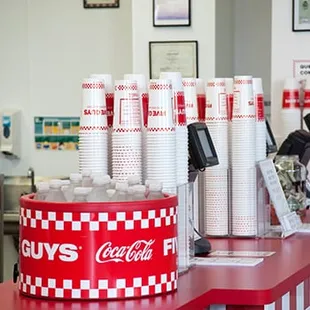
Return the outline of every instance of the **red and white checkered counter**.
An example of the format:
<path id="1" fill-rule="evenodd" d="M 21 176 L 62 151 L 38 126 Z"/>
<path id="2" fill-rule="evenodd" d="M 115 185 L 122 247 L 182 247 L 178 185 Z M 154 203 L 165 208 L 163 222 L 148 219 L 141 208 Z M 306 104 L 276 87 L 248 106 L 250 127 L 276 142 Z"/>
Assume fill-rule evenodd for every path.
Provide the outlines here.
<path id="1" fill-rule="evenodd" d="M 213 248 L 218 250 L 275 251 L 275 255 L 265 258 L 264 262 L 255 267 L 195 267 L 178 279 L 178 289 L 175 293 L 148 298 L 113 301 L 76 302 L 68 301 L 49 301 L 42 299 L 29 298 L 19 294 L 17 285 L 7 282 L 0 285 L 0 293 L 1 309 L 6 310 L 85 310 L 124 309 L 128 310 L 152 309 L 223 310 L 301 310 L 310 309 L 310 253 L 309 249 L 310 241 L 310 235 L 302 234 L 297 234 L 285 240 L 245 240 L 227 239 L 211 240 Z"/>

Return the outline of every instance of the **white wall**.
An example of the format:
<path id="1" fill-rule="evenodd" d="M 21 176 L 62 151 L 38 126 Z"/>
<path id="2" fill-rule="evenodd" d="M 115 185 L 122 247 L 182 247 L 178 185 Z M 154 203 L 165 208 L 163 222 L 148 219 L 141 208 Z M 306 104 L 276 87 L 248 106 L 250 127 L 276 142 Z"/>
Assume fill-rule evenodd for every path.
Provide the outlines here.
<path id="1" fill-rule="evenodd" d="M 38 151 L 34 150 L 33 116 L 78 116 L 81 102 L 80 82 L 91 73 L 112 73 L 115 78 L 121 78 L 124 72 L 130 72 L 132 67 L 131 40 L 131 0 L 121 1 L 120 9 L 83 9 L 82 1 L 72 0 L 55 0 L 51 1 L 31 0 L 0 1 L 0 40 L 1 44 L 0 55 L 0 108 L 16 105 L 21 107 L 23 111 L 22 132 L 22 160 L 15 162 L 1 158 L 2 165 L 0 169 L 7 174 L 25 174 L 29 166 L 33 167 L 38 175 L 66 175 L 72 171 L 77 170 L 77 152 Z"/>
<path id="2" fill-rule="evenodd" d="M 20 107 L 26 111 L 28 108 L 29 91 L 28 68 L 28 33 L 27 0 L 14 0 L 10 1 L 0 1 L 0 40 L 1 44 L 0 51 L 0 109 L 4 107 Z M 4 172 L 11 174 L 15 171 L 21 170 L 25 163 L 29 162 L 29 152 L 21 163 L 20 161 L 7 162 L 0 154 L 0 172 Z M 27 141 L 30 131 L 27 116 L 23 115 L 21 125 L 23 128 L 23 138 L 21 142 L 24 150 L 27 150 Z"/>
<path id="3" fill-rule="evenodd" d="M 292 0 L 273 0 L 272 3 L 272 71 L 272 103 L 271 107 L 272 121 L 272 125 L 279 140 L 283 139 L 281 129 L 281 118 L 280 116 L 283 85 L 283 82 L 285 78 L 293 76 L 293 59 L 300 60 L 310 59 L 310 32 L 292 32 Z"/>
<path id="4" fill-rule="evenodd" d="M 234 75 L 234 66 L 233 68 L 234 60 L 234 0 L 230 1 L 224 0 L 216 0 L 216 24 L 215 28 L 216 34 L 216 47 L 215 66 L 216 64 L 215 73 L 216 77 L 230 77 Z"/>
<path id="5" fill-rule="evenodd" d="M 199 43 L 199 73 L 200 77 L 205 79 L 215 77 L 215 0 L 196 0 L 192 1 L 192 27 L 153 27 L 152 16 L 152 0 L 132 0 L 132 11 L 133 63 L 133 71 L 136 73 L 142 73 L 149 77 L 149 58 L 148 41 L 155 41 L 184 40 L 197 40 Z"/>
<path id="6" fill-rule="evenodd" d="M 262 78 L 265 95 L 265 100 L 270 100 L 271 84 L 271 2 L 276 2 L 280 3 L 290 1 L 292 0 L 278 0 L 274 1 L 268 0 L 234 0 L 234 69 L 234 73 L 237 75 L 242 75 L 247 74 Z M 290 24 L 290 18 L 286 18 L 280 14 L 278 19 L 280 19 L 289 26 Z M 281 13 L 282 9 L 279 10 Z"/>

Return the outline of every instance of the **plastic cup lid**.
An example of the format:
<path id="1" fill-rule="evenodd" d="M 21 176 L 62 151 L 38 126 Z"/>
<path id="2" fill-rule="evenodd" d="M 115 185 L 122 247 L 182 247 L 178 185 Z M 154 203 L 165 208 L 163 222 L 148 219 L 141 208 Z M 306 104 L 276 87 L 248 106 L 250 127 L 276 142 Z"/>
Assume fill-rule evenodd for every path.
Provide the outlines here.
<path id="1" fill-rule="evenodd" d="M 152 183 L 156 183 L 160 181 L 154 180 L 149 179 L 151 180 L 146 180 L 145 183 L 146 186 L 148 186 Z"/>
<path id="2" fill-rule="evenodd" d="M 153 183 L 149 184 L 149 190 L 152 191 L 162 191 L 162 186 L 161 182 L 155 182 L 157 183 Z"/>
<path id="3" fill-rule="evenodd" d="M 108 176 L 95 176 L 93 180 L 93 185 L 105 185 L 110 183 L 110 177 Z"/>
<path id="4" fill-rule="evenodd" d="M 49 186 L 51 188 L 61 188 L 62 184 L 62 181 L 59 179 L 52 179 L 51 181 L 50 179 Z"/>
<path id="5" fill-rule="evenodd" d="M 133 188 L 134 192 L 139 193 L 145 193 L 146 189 L 147 188 L 143 185 L 137 185 L 133 186 Z"/>
<path id="6" fill-rule="evenodd" d="M 61 188 L 62 191 L 66 191 L 70 189 L 70 185 L 63 185 Z"/>
<path id="7" fill-rule="evenodd" d="M 36 184 L 36 187 L 38 191 L 42 191 L 49 190 L 49 183 L 47 182 L 40 182 Z"/>
<path id="8" fill-rule="evenodd" d="M 73 181 L 81 181 L 82 179 L 82 174 L 76 173 L 71 173 L 70 176 L 70 180 Z"/>
<path id="9" fill-rule="evenodd" d="M 134 176 L 128 176 L 127 181 L 128 179 L 128 184 L 131 185 L 139 184 L 140 182 L 140 177 L 136 175 L 132 175 Z"/>
<path id="10" fill-rule="evenodd" d="M 146 91 L 146 79 L 144 75 L 142 74 L 124 74 L 124 80 L 132 80 L 137 82 L 138 87 L 140 90 L 145 89 Z"/>
<path id="11" fill-rule="evenodd" d="M 117 182 L 115 186 L 116 190 L 119 191 L 128 191 L 128 184 L 124 182 L 123 183 Z"/>
<path id="12" fill-rule="evenodd" d="M 116 190 L 112 189 L 109 189 L 106 191 L 109 198 L 110 198 L 115 194 Z"/>
<path id="13" fill-rule="evenodd" d="M 92 171 L 90 170 L 83 170 L 81 174 L 82 174 L 82 177 L 90 177 L 92 173 Z"/>
<path id="14" fill-rule="evenodd" d="M 74 189 L 74 195 L 88 195 L 92 189 L 93 188 L 83 187 L 77 187 L 75 188 Z"/>

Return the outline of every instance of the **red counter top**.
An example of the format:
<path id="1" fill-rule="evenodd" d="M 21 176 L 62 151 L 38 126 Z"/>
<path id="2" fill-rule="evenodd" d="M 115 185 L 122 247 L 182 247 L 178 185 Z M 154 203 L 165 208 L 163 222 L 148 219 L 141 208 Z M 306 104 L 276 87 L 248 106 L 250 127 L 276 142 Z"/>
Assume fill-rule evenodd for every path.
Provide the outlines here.
<path id="1" fill-rule="evenodd" d="M 177 292 L 169 295 L 136 300 L 101 302 L 58 302 L 32 299 L 20 296 L 15 284 L 8 282 L 0 285 L 0 308 L 6 310 L 79 310 L 130 309 L 134 310 L 143 309 L 205 309 L 208 305 L 215 304 L 238 305 L 263 305 L 271 303 L 310 277 L 310 253 L 308 249 L 310 245 L 310 234 L 296 234 L 285 240 L 273 239 L 223 239 L 211 240 L 213 250 L 240 250 L 263 251 L 273 251 L 277 252 L 272 256 L 265 258 L 264 262 L 255 267 L 194 267 L 179 279 Z"/>

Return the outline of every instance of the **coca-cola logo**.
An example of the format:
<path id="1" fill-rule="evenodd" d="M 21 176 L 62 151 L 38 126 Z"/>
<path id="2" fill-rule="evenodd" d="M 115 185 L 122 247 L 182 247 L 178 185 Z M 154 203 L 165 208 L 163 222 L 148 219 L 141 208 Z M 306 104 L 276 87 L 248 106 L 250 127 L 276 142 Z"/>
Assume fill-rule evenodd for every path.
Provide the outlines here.
<path id="1" fill-rule="evenodd" d="M 126 246 L 114 246 L 111 241 L 105 243 L 97 250 L 95 258 L 97 263 L 102 263 L 115 262 L 120 263 L 127 262 L 148 261 L 152 259 L 153 253 L 153 249 L 151 248 L 155 241 L 154 239 L 147 240 L 149 241 L 143 240 L 136 240 L 133 244 Z"/>

